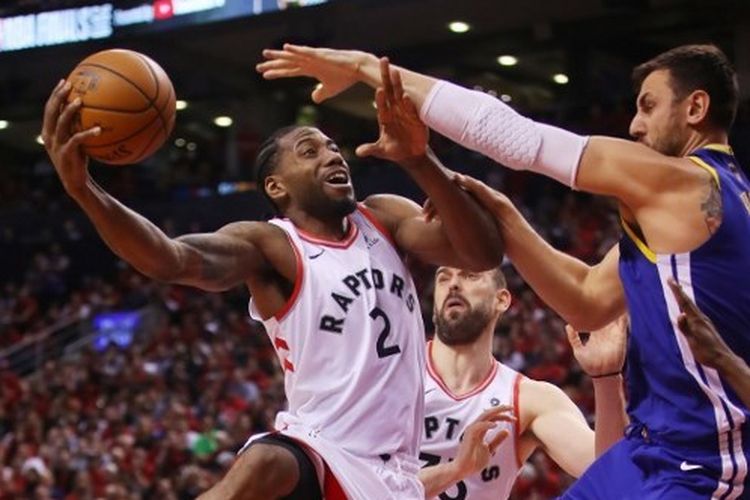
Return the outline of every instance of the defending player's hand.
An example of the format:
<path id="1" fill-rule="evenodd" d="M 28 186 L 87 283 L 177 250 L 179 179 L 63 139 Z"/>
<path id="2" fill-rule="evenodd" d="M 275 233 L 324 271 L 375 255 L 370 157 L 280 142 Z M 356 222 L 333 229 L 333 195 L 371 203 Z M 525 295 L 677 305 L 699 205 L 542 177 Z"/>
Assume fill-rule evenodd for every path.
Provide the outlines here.
<path id="1" fill-rule="evenodd" d="M 87 168 L 88 160 L 81 145 L 83 141 L 89 137 L 99 135 L 102 131 L 98 126 L 84 131 L 73 133 L 73 121 L 81 105 L 81 100 L 77 99 L 66 105 L 67 97 L 71 89 L 70 83 L 61 80 L 53 91 L 45 106 L 42 130 L 42 137 L 44 145 L 65 189 L 69 194 L 74 195 L 87 184 L 88 173 Z"/>
<path id="2" fill-rule="evenodd" d="M 679 329 L 684 334 L 697 361 L 702 364 L 715 368 L 723 361 L 734 355 L 719 334 L 712 322 L 697 306 L 676 281 L 670 278 L 668 283 L 677 302 L 681 313 L 677 319 Z"/>
<path id="3" fill-rule="evenodd" d="M 583 370 L 591 377 L 600 377 L 604 375 L 619 374 L 622 370 L 626 354 L 628 318 L 624 315 L 602 328 L 590 333 L 586 342 L 582 340 L 580 334 L 569 325 L 566 325 L 566 333 L 574 354 Z"/>
<path id="4" fill-rule="evenodd" d="M 379 61 L 383 86 L 378 88 L 375 94 L 380 135 L 377 142 L 360 145 L 356 150 L 356 154 L 361 157 L 368 156 L 373 156 L 395 162 L 403 165 L 411 159 L 423 157 L 427 151 L 428 129 L 421 121 L 416 107 L 413 102 L 404 92 L 399 72 L 391 68 L 387 58 L 383 58 Z"/>
<path id="5" fill-rule="evenodd" d="M 479 417 L 466 428 L 455 458 L 451 463 L 456 469 L 457 481 L 471 475 L 477 473 L 486 468 L 497 449 L 509 434 L 506 428 L 491 437 L 488 442 L 487 438 L 496 426 L 498 421 L 515 422 L 515 418 L 512 413 L 512 406 L 506 405 L 501 405 L 484 411 Z"/>
<path id="6" fill-rule="evenodd" d="M 492 214 L 499 218 L 504 206 L 513 205 L 508 197 L 501 193 L 493 189 L 483 182 L 476 179 L 470 176 L 460 174 L 456 174 L 454 179 L 457 184 L 474 196 L 474 198 Z"/>
<path id="7" fill-rule="evenodd" d="M 285 43 L 282 50 L 265 49 L 262 54 L 267 60 L 256 65 L 256 69 L 267 80 L 302 76 L 314 78 L 320 82 L 312 93 L 312 100 L 318 103 L 337 95 L 355 84 L 358 80 L 357 76 L 359 67 L 368 55 L 363 52 L 351 50 L 339 50 L 301 46 Z"/>

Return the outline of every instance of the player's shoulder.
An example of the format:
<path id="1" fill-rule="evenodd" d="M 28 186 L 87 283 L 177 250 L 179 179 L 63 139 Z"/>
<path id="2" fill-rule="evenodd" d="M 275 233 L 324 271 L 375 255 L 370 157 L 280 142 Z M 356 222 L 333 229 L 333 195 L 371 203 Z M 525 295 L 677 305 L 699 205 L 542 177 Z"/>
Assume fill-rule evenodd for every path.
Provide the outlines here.
<path id="1" fill-rule="evenodd" d="M 563 390 L 553 384 L 544 381 L 536 380 L 526 377 L 521 377 L 519 384 L 519 390 L 518 397 L 520 407 L 527 415 L 531 419 L 542 414 L 551 409 L 574 404 Z"/>
<path id="2" fill-rule="evenodd" d="M 421 214 L 421 209 L 418 204 L 411 200 L 402 196 L 393 194 L 375 194 L 367 197 L 361 204 L 383 223 L 385 224 L 408 217 L 412 217 Z"/>
<path id="3" fill-rule="evenodd" d="M 219 229 L 217 233 L 228 236 L 241 239 L 246 241 L 255 242 L 259 238 L 268 238 L 272 239 L 285 238 L 285 233 L 279 226 L 262 221 L 236 221 L 227 224 Z"/>

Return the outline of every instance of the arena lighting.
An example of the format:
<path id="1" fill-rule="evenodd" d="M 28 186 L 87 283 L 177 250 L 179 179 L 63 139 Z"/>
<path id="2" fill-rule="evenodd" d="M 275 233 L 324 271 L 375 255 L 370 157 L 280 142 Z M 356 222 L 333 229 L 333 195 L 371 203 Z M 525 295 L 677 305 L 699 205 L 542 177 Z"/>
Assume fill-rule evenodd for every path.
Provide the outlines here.
<path id="1" fill-rule="evenodd" d="M 174 146 L 180 147 L 180 148 L 185 146 L 186 144 L 186 140 L 183 138 L 177 138 L 174 143 L 176 145 Z"/>
<path id="2" fill-rule="evenodd" d="M 187 101 L 183 100 L 176 100 L 176 110 L 183 110 L 187 108 L 189 106 L 188 105 Z"/>
<path id="3" fill-rule="evenodd" d="M 503 102 L 507 103 L 512 101 L 512 96 L 508 94 L 502 94 L 500 97 L 500 98 Z"/>
<path id="4" fill-rule="evenodd" d="M 563 73 L 558 73 L 554 75 L 553 76 L 553 81 L 558 84 L 563 85 L 567 84 L 569 81 L 569 79 L 567 75 Z"/>
<path id="5" fill-rule="evenodd" d="M 10 123 L 6 120 L 0 120 L 0 130 L 8 128 L 9 124 Z"/>
<path id="6" fill-rule="evenodd" d="M 213 119 L 214 124 L 220 127 L 228 127 L 232 125 L 233 121 L 231 117 L 227 116 L 219 116 Z"/>
<path id="7" fill-rule="evenodd" d="M 37 135 L 36 138 L 36 143 L 40 145 L 44 145 L 44 141 L 41 135 Z"/>
<path id="8" fill-rule="evenodd" d="M 502 55 L 497 58 L 497 61 L 500 65 L 505 66 L 513 66 L 517 64 L 518 63 L 518 59 L 514 56 L 510 55 Z"/>
<path id="9" fill-rule="evenodd" d="M 449 30 L 455 33 L 463 33 L 468 32 L 471 28 L 469 24 L 462 21 L 453 21 L 448 24 Z"/>

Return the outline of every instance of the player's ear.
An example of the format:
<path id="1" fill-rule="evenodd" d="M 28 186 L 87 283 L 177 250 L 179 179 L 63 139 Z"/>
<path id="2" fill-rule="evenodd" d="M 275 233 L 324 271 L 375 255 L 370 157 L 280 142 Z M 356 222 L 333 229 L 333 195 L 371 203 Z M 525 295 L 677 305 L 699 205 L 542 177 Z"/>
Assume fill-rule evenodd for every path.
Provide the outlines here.
<path id="1" fill-rule="evenodd" d="M 264 187 L 267 194 L 278 206 L 288 195 L 287 189 L 281 177 L 277 175 L 271 175 L 266 177 Z"/>
<path id="2" fill-rule="evenodd" d="M 691 125 L 697 125 L 705 121 L 705 120 L 708 115 L 710 104 L 710 97 L 708 93 L 702 90 L 696 90 L 687 97 L 687 122 Z"/>
<path id="3" fill-rule="evenodd" d="M 512 297 L 510 292 L 505 288 L 497 290 L 495 298 L 496 313 L 502 314 L 506 312 L 510 306 L 512 301 Z"/>

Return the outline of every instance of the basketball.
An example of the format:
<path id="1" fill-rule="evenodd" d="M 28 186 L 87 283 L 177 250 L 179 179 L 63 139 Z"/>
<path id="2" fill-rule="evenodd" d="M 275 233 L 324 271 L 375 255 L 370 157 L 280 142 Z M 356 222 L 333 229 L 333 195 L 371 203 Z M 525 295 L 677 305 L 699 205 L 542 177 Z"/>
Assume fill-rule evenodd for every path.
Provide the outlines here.
<path id="1" fill-rule="evenodd" d="M 68 77 L 72 87 L 68 97 L 69 102 L 80 96 L 83 104 L 75 121 L 75 130 L 85 130 L 95 126 L 101 127 L 101 135 L 90 137 L 83 143 L 84 151 L 92 158 L 103 163 L 117 165 L 137 163 L 148 157 L 161 147 L 171 133 L 175 120 L 175 94 L 172 83 L 163 69 L 149 57 L 134 51 L 119 49 L 112 49 L 93 54 L 78 64 Z"/>

